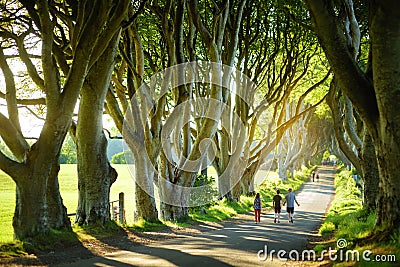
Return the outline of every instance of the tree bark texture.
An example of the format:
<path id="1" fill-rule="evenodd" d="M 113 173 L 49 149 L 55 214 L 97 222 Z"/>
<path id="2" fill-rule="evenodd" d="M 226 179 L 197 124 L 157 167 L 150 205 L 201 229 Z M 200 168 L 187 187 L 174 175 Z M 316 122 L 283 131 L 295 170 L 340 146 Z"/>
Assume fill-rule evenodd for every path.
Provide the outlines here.
<path id="1" fill-rule="evenodd" d="M 189 203 L 189 192 L 185 190 L 186 186 L 183 185 L 183 182 L 191 180 L 191 176 L 193 176 L 193 174 L 182 172 L 181 171 L 181 175 L 186 175 L 190 177 L 180 177 L 173 173 L 173 169 L 165 154 L 161 151 L 159 159 L 159 165 L 164 167 L 159 167 L 160 171 L 160 175 L 158 178 L 158 186 L 160 201 L 160 218 L 165 221 L 176 221 L 174 222 L 182 221 L 186 219 L 189 213 L 188 209 Z"/>
<path id="2" fill-rule="evenodd" d="M 397 229 L 400 225 L 400 198 L 398 193 L 400 189 L 400 183 L 398 165 L 400 158 L 400 117 L 399 113 L 400 93 L 400 48 L 398 44 L 400 43 L 400 11 L 397 7 L 398 3 L 395 1 L 386 1 L 381 3 L 375 2 L 371 10 L 372 16 L 371 20 L 372 64 L 374 84 L 379 112 L 379 122 L 377 125 L 378 136 L 373 136 L 377 157 L 380 174 L 380 190 L 378 199 L 377 220 L 377 226 L 385 226 L 392 230 Z"/>
<path id="3" fill-rule="evenodd" d="M 144 148 L 142 152 L 134 153 L 136 154 L 134 158 L 135 160 L 135 201 L 134 216 L 135 220 L 144 219 L 150 221 L 158 221 L 158 212 L 156 206 L 154 195 L 154 179 L 155 171 L 153 166 L 147 156 Z"/>
<path id="4" fill-rule="evenodd" d="M 161 219 L 165 221 L 180 222 L 184 221 L 188 218 L 189 212 L 189 211 L 188 207 L 179 206 L 171 205 L 167 203 L 163 202 L 161 202 L 160 207 L 160 215 Z"/>
<path id="5" fill-rule="evenodd" d="M 44 233 L 48 231 L 50 227 L 49 225 L 48 208 L 46 198 L 46 186 L 45 175 L 40 179 L 36 178 L 34 183 L 29 182 L 30 178 L 34 178 L 27 175 L 22 181 L 17 183 L 16 192 L 16 205 L 13 219 L 14 237 L 23 239 L 34 236 L 40 233 Z"/>
<path id="6" fill-rule="evenodd" d="M 160 107 L 155 108 L 157 111 L 151 115 L 146 114 L 145 103 L 139 104 L 140 99 L 146 99 L 148 91 L 141 88 L 144 86 L 143 78 L 145 66 L 144 63 L 144 52 L 140 34 L 139 34 L 137 22 L 134 22 L 129 30 L 125 30 L 124 34 L 126 57 L 129 67 L 127 71 L 127 88 L 131 102 L 131 108 L 128 112 L 128 116 L 133 116 L 132 125 L 125 124 L 127 131 L 123 130 L 125 138 L 133 154 L 135 171 L 135 197 L 134 216 L 135 220 L 143 219 L 150 221 L 158 221 L 158 213 L 155 202 L 154 193 L 154 182 L 155 170 L 154 168 L 158 152 L 160 148 L 160 143 L 159 139 L 161 120 Z M 119 98 L 121 102 L 126 101 L 123 93 Z M 150 127 L 145 123 L 149 122 Z M 163 107 L 164 103 L 159 105 Z"/>
<path id="7" fill-rule="evenodd" d="M 362 147 L 361 151 L 360 156 L 362 171 L 362 176 L 364 183 L 364 205 L 368 213 L 376 209 L 377 202 L 376 204 L 379 190 L 379 173 L 373 141 L 369 133 L 365 130 L 362 142 Z"/>
<path id="8" fill-rule="evenodd" d="M 76 222 L 81 225 L 84 224 L 103 224 L 111 219 L 109 201 L 110 187 L 117 177 L 117 173 L 107 160 L 107 146 L 108 142 L 103 131 L 103 122 L 102 124 L 104 103 L 111 79 L 111 75 L 115 61 L 117 45 L 119 38 L 119 33 L 110 41 L 109 45 L 99 60 L 91 69 L 87 77 L 81 93 L 78 122 L 76 132 L 77 156 L 79 201 L 76 213 Z"/>
<path id="9" fill-rule="evenodd" d="M 71 230 L 71 224 L 70 220 L 67 215 L 67 210 L 63 203 L 63 200 L 60 193 L 59 187 L 58 176 L 60 168 L 59 161 L 59 157 L 57 156 L 53 163 L 48 180 L 47 185 L 46 197 L 47 199 L 49 223 L 50 228 L 55 229 L 63 229 Z"/>
<path id="10" fill-rule="evenodd" d="M 26 163 L 18 167 L 22 170 L 10 173 L 16 183 L 16 205 L 13 219 L 14 235 L 16 238 L 23 239 L 47 232 L 50 228 L 57 229 L 71 229 L 70 222 L 67 217 L 66 210 L 62 202 L 58 186 L 58 154 L 68 127 L 69 120 L 65 121 L 63 115 L 56 118 L 52 118 L 46 121 L 44 128 L 38 141 L 30 149 Z M 56 128 L 63 134 L 53 135 L 57 132 Z"/>
<path id="11" fill-rule="evenodd" d="M 361 172 L 362 169 L 360 161 L 356 151 L 354 151 L 353 147 L 351 142 L 349 142 L 345 139 L 346 133 L 345 127 L 342 120 L 340 104 L 341 100 L 341 91 L 337 84 L 335 78 L 331 81 L 330 90 L 326 101 L 331 110 L 335 137 L 339 146 L 341 150 L 354 166 L 358 170 Z M 349 114 L 346 114 L 342 116 L 349 116 Z"/>

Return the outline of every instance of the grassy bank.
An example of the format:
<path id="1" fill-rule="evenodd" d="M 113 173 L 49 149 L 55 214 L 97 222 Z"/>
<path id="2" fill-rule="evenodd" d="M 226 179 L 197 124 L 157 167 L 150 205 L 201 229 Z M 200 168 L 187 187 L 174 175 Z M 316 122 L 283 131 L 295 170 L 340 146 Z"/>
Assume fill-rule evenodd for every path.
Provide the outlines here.
<path id="1" fill-rule="evenodd" d="M 377 216 L 373 213 L 367 214 L 363 208 L 362 203 L 362 197 L 359 187 L 358 189 L 350 171 L 342 170 L 335 177 L 335 182 L 336 194 L 326 218 L 319 230 L 319 234 L 325 238 L 314 247 L 315 252 L 321 253 L 323 250 L 338 249 L 343 246 L 344 256 L 346 251 L 357 251 L 360 256 L 359 260 L 354 260 L 349 256 L 347 261 L 345 256 L 342 261 L 337 260 L 333 261 L 326 257 L 326 260 L 330 261 L 329 265 L 342 266 L 397 266 L 400 259 L 400 231 L 393 235 L 391 241 L 384 244 L 374 243 L 359 245 L 361 240 L 365 239 L 374 229 L 374 224 Z M 378 262 L 378 259 L 385 259 L 386 262 Z M 362 256 L 364 252 L 366 256 L 365 260 Z M 392 261 L 397 258 L 396 262 Z"/>

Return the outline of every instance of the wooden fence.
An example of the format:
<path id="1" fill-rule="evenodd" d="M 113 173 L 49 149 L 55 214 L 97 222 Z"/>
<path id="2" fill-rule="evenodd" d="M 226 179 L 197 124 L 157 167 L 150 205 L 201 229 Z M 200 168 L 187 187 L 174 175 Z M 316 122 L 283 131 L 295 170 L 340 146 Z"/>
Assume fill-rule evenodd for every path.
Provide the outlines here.
<path id="1" fill-rule="evenodd" d="M 110 206 L 110 209 L 111 219 L 118 221 L 123 224 L 127 223 L 126 222 L 126 219 L 124 205 L 124 194 L 125 193 L 121 192 L 119 194 L 119 199 L 117 200 L 111 201 L 109 202 Z M 76 213 L 68 213 L 67 216 L 76 216 Z"/>
<path id="2" fill-rule="evenodd" d="M 124 205 L 124 193 L 122 192 L 120 193 L 119 194 L 119 199 L 110 202 L 111 216 L 112 219 L 116 221 L 118 221 L 123 224 L 127 223 L 126 222 L 125 210 Z"/>

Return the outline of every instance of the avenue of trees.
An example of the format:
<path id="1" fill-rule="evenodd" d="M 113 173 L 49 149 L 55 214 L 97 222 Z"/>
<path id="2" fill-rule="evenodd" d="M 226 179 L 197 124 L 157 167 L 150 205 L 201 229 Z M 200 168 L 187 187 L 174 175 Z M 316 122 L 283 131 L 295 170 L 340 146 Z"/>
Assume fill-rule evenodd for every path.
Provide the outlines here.
<path id="1" fill-rule="evenodd" d="M 109 196 L 110 188 L 118 175 L 107 159 L 107 139 L 111 134 L 103 129 L 103 115 L 108 114 L 132 153 L 125 160 L 134 164 L 135 192 L 135 218 L 150 220 L 181 220 L 188 216 L 188 209 L 202 192 L 200 188 L 194 188 L 198 173 L 207 174 L 207 166 L 213 166 L 217 173 L 218 193 L 212 197 L 238 201 L 241 195 L 254 193 L 254 176 L 262 166 L 277 170 L 281 179 L 287 179 L 300 167 L 327 150 L 355 168 L 363 179 L 365 187 L 365 204 L 367 212 L 377 212 L 378 237 L 387 236 L 400 226 L 400 199 L 397 193 L 400 188 L 397 169 L 400 153 L 399 79 L 400 59 L 400 15 L 394 0 L 383 3 L 346 0 L 341 1 L 315 0 L 258 1 L 253 0 L 203 1 L 194 0 L 130 1 L 82 1 L 68 0 L 52 1 L 2 0 L 0 24 L 0 68 L 4 77 L 4 87 L 0 88 L 1 107 L 0 112 L 0 167 L 16 184 L 16 205 L 13 223 L 16 238 L 26 238 L 55 229 L 71 229 L 58 184 L 59 161 L 69 163 L 67 158 L 76 159 L 78 174 L 78 202 L 76 222 L 80 224 L 102 224 L 110 220 Z M 23 130 L 21 110 L 44 121 L 39 137 L 28 136 Z M 17 63 L 24 68 L 19 70 L 13 68 Z M 156 207 L 156 200 L 160 201 L 159 211 Z"/>

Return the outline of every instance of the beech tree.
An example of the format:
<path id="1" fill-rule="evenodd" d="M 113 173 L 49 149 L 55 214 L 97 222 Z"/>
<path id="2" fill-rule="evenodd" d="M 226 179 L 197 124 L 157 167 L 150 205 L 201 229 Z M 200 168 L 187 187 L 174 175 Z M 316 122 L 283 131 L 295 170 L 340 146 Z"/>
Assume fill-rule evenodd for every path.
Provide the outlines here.
<path id="1" fill-rule="evenodd" d="M 340 151 L 335 145 L 336 140 L 333 132 L 333 128 L 331 119 L 326 111 L 320 114 L 314 113 L 312 114 L 310 119 L 306 126 L 307 130 L 307 138 L 306 143 L 309 148 L 307 150 L 305 154 L 304 161 L 304 166 L 310 165 L 312 166 L 317 164 L 316 159 L 324 153 L 324 151 L 331 151 L 331 153 L 337 156 L 341 160 L 345 162 L 348 160 L 336 151 Z"/>
<path id="2" fill-rule="evenodd" d="M 78 185 L 79 195 L 75 221 L 79 224 L 103 224 L 111 219 L 109 198 L 111 184 L 117 179 L 117 171 L 109 164 L 107 156 L 107 146 L 108 142 L 103 130 L 103 117 L 104 103 L 109 86 L 117 52 L 117 47 L 119 39 L 119 33 L 116 33 L 102 55 L 89 71 L 82 89 L 79 106 L 78 122 L 76 126 L 76 135 L 78 179 Z"/>
<path id="3" fill-rule="evenodd" d="M 375 2 L 377 1 L 369 1 L 369 14 L 370 52 L 371 76 L 361 70 L 355 61 L 341 26 L 341 20 L 334 11 L 336 3 L 329 1 L 323 1 L 305 0 L 311 13 L 313 28 L 318 35 L 322 46 L 337 78 L 338 83 L 343 91 L 350 99 L 365 124 L 367 129 L 373 140 L 379 171 L 379 192 L 377 204 L 377 217 L 376 226 L 379 226 L 383 233 L 377 233 L 376 237 L 385 238 L 400 226 L 400 213 L 399 209 L 400 201 L 398 194 L 400 183 L 398 178 L 397 162 L 399 161 L 400 147 L 398 142 L 400 122 L 398 114 L 399 90 L 399 69 L 400 49 L 398 45 L 400 34 L 398 30 L 400 25 L 400 16 L 396 1 Z"/>
<path id="4" fill-rule="evenodd" d="M 330 91 L 327 98 L 327 102 L 331 110 L 332 114 L 333 127 L 336 141 L 340 150 L 359 173 L 364 183 L 364 205 L 367 211 L 371 211 L 375 210 L 378 191 L 379 176 L 377 162 L 375 154 L 375 148 L 369 133 L 361 119 L 358 117 L 358 124 L 356 121 L 357 116 L 353 116 L 353 107 L 348 98 L 343 93 L 334 78 L 331 85 Z M 338 150 L 334 153 L 336 153 L 341 156 Z"/>
<path id="5" fill-rule="evenodd" d="M 128 92 L 130 100 L 116 90 L 114 94 L 107 95 L 107 106 L 116 121 L 121 125 L 121 117 L 130 105 L 132 113 L 139 112 L 141 118 L 132 116 L 133 130 L 125 131 L 125 137 L 134 155 L 136 180 L 142 182 L 142 186 L 136 185 L 136 209 L 137 217 L 154 218 L 148 211 L 155 211 L 154 204 L 152 209 L 145 203 L 154 203 L 152 188 L 155 184 L 160 194 L 161 208 L 161 217 L 166 220 L 178 220 L 187 216 L 188 196 L 176 188 L 191 188 L 197 175 L 196 171 L 189 172 L 179 169 L 190 161 L 202 157 L 199 147 L 202 141 L 214 135 L 219 121 L 218 117 L 213 119 L 200 119 L 186 112 L 177 117 L 177 113 L 173 111 L 173 107 L 186 106 L 190 111 L 189 105 L 197 106 L 193 103 L 202 98 L 213 99 L 221 102 L 222 79 L 216 69 L 212 70 L 213 80 L 209 85 L 194 84 L 190 81 L 174 83 L 176 77 L 171 77 L 168 68 L 163 74 L 164 83 L 160 88 L 154 87 L 149 79 L 145 79 L 144 74 L 151 76 L 164 68 L 199 58 L 208 58 L 221 65 L 212 65 L 223 70 L 221 58 L 224 36 L 229 11 L 237 11 L 235 26 L 240 22 L 240 13 L 245 1 L 238 1 L 234 4 L 221 3 L 218 13 L 213 16 L 216 23 L 210 31 L 202 24 L 200 14 L 201 10 L 196 2 L 176 1 L 166 1 L 163 6 L 156 2 L 147 4 L 146 8 L 153 16 L 152 24 L 159 25 L 159 34 L 166 50 L 159 48 L 153 49 L 153 36 L 146 36 L 146 30 L 136 25 L 146 25 L 150 16 L 140 16 L 126 35 L 122 52 L 123 62 L 115 79 L 116 88 Z M 161 131 L 173 113 L 175 121 L 182 123 L 182 131 L 175 129 L 174 134 L 174 144 L 162 141 Z M 170 202 L 171 198 L 179 199 L 183 200 L 182 205 L 174 205 Z M 232 45 L 225 46 L 234 51 L 237 38 L 232 35 Z M 174 150 L 178 158 L 173 160 L 167 153 Z M 177 87 L 167 93 L 165 86 L 172 84 Z M 171 191 L 165 187 L 168 183 L 179 191 Z M 121 107 L 115 100 L 116 95 L 120 99 Z M 128 72 L 127 76 L 122 76 L 124 69 Z M 149 114 L 147 106 L 153 106 Z M 215 114 L 222 113 L 221 106 L 216 108 L 221 110 Z M 112 111 L 112 107 L 119 111 Z M 212 15 L 206 12 L 206 16 Z M 201 48 L 204 44 L 206 49 Z M 196 65 L 192 63 L 189 67 Z"/>
<path id="6" fill-rule="evenodd" d="M 311 148 L 307 142 L 307 134 L 306 125 L 310 120 L 312 113 L 308 113 L 307 116 L 304 116 L 292 124 L 290 128 L 288 128 L 282 136 L 281 140 L 277 144 L 276 152 L 278 156 L 276 160 L 278 164 L 278 173 L 280 178 L 284 180 L 288 178 L 288 173 L 291 173 L 291 177 L 293 177 L 294 171 L 297 161 L 301 160 L 308 149 L 309 150 Z M 293 116 L 295 106 L 294 103 L 287 103 L 285 108 L 286 110 L 286 122 Z"/>
<path id="7" fill-rule="evenodd" d="M 234 188 L 233 199 L 238 199 L 242 193 L 246 194 L 251 192 L 255 175 L 260 167 L 274 151 L 281 138 L 291 125 L 308 112 L 313 112 L 315 107 L 324 99 L 323 95 L 317 100 L 308 109 L 302 110 L 301 105 L 297 105 L 290 117 L 286 114 L 286 105 L 292 101 L 302 102 L 307 96 L 328 79 L 329 75 L 314 77 L 314 71 L 310 66 L 317 56 L 318 50 L 313 41 L 314 35 L 299 22 L 293 19 L 294 15 L 300 16 L 306 12 L 305 8 L 301 6 L 288 10 L 286 5 L 280 2 L 265 2 L 249 1 L 245 8 L 244 16 L 240 31 L 238 65 L 246 76 L 250 77 L 253 83 L 257 85 L 258 94 L 262 95 L 258 100 L 250 105 L 236 105 L 235 108 L 247 124 L 248 131 L 245 147 L 245 154 L 247 165 L 239 184 Z M 268 123 L 260 130 L 259 124 L 265 119 Z M 257 132 L 262 132 L 262 134 L 257 136 Z M 305 80 L 311 81 L 308 85 Z"/>
<path id="8" fill-rule="evenodd" d="M 248 113 L 254 97 L 255 86 L 246 76 L 235 72 L 236 85 L 240 85 L 235 94 L 228 88 L 220 88 L 222 95 L 221 101 L 226 106 L 221 118 L 221 123 L 222 127 L 213 135 L 214 143 L 213 147 L 216 148 L 216 155 L 212 163 L 217 172 L 218 178 L 218 188 L 220 197 L 226 196 L 232 200 L 231 189 L 234 187 L 240 186 L 239 181 L 243 172 L 246 157 L 240 157 L 240 153 L 244 150 L 244 145 L 246 136 L 247 120 Z M 252 5 L 245 1 L 228 1 L 215 8 L 217 12 L 212 18 L 207 19 L 208 14 L 205 12 L 201 17 L 197 1 L 189 1 L 189 11 L 190 17 L 200 36 L 202 41 L 207 48 L 206 54 L 212 62 L 221 63 L 229 67 L 233 67 L 237 66 L 235 62 L 237 52 L 240 39 L 239 35 L 246 5 Z M 220 84 L 229 85 L 230 74 L 225 72 Z"/>
<path id="9" fill-rule="evenodd" d="M 121 27 L 121 22 L 125 16 L 128 1 L 121 1 L 114 3 L 107 1 L 69 1 L 60 6 L 52 5 L 45 1 L 19 1 L 8 6 L 7 19 L 22 25 L 16 32 L 14 27 L 3 28 L 3 32 L 8 34 L 8 40 L 16 43 L 20 58 L 27 68 L 30 78 L 44 94 L 46 106 L 46 116 L 43 128 L 37 141 L 30 146 L 20 132 L 16 87 L 13 77 L 6 65 L 2 66 L 2 70 L 6 72 L 8 118 L 1 114 L 1 136 L 18 161 L 13 160 L 0 152 L 0 168 L 5 172 L 16 182 L 17 190 L 17 196 L 16 207 L 13 222 L 14 232 L 17 238 L 24 238 L 47 232 L 51 228 L 59 229 L 63 228 L 70 229 L 70 223 L 58 189 L 58 181 L 57 177 L 59 168 L 58 160 L 61 147 L 66 134 L 70 127 L 73 112 L 87 73 L 103 53 L 111 40 Z M 41 39 L 40 70 L 33 64 L 30 57 L 25 48 L 25 43 L 35 37 Z M 64 20 L 68 16 L 75 18 L 72 24 Z M 68 29 L 68 36 L 59 27 Z"/>
<path id="10" fill-rule="evenodd" d="M 364 197 L 366 210 L 369 211 L 375 210 L 378 191 L 378 170 L 377 161 L 375 157 L 375 149 L 370 135 L 367 128 L 348 97 L 344 94 L 335 78 L 332 81 L 329 94 L 327 101 L 331 109 L 335 135 L 339 146 L 341 150 L 351 162 L 360 174 L 364 182 Z M 345 1 L 339 10 L 339 17 L 341 18 L 342 28 L 345 34 L 349 48 L 356 62 L 361 66 L 364 65 L 359 60 L 363 55 L 361 44 L 362 37 L 361 33 L 363 32 L 357 18 L 355 10 L 352 1 Z M 362 12 L 365 8 L 361 8 L 359 12 L 362 20 L 363 27 L 367 29 L 367 20 L 363 19 Z M 370 73 L 371 70 L 365 69 L 366 73 Z M 368 51 L 363 53 L 368 54 Z"/>
<path id="11" fill-rule="evenodd" d="M 111 85 L 111 77 L 117 61 L 118 50 L 117 48 L 120 43 L 121 28 L 111 39 L 106 49 L 98 61 L 90 70 L 85 80 L 81 93 L 78 122 L 74 130 L 76 138 L 78 162 L 78 178 L 79 200 L 76 214 L 76 222 L 80 224 L 89 224 L 98 223 L 103 224 L 110 220 L 110 209 L 109 200 L 110 188 L 117 178 L 117 172 L 110 164 L 107 158 L 107 139 L 104 133 L 102 120 L 104 111 L 104 104 L 107 94 L 113 95 L 109 92 Z M 133 28 L 135 18 L 142 12 L 143 2 L 139 6 L 135 6 L 130 2 L 125 22 L 123 24 L 123 28 L 127 32 Z M 150 214 L 155 209 L 146 205 L 146 201 L 152 203 L 147 199 L 140 203 L 136 203 L 136 206 L 146 210 L 146 214 Z M 126 39 L 128 52 L 133 48 L 128 45 L 141 42 L 134 35 L 132 40 Z M 138 45 L 135 50 L 137 55 L 143 54 Z M 146 171 L 142 168 L 139 173 L 146 175 Z M 155 219 L 154 214 L 153 217 L 146 216 L 147 219 Z M 121 24 L 123 17 L 117 23 Z M 136 57 L 140 63 L 140 56 Z M 130 78 L 132 71 L 128 75 Z M 128 90 L 132 92 L 132 87 Z M 122 131 L 121 125 L 118 125 Z M 115 15 L 120 16 L 117 12 Z"/>
<path id="12" fill-rule="evenodd" d="M 106 111 L 112 118 L 117 128 L 123 136 L 132 153 L 132 157 L 128 157 L 127 164 L 134 164 L 135 196 L 135 205 L 134 216 L 136 220 L 141 218 L 153 221 L 158 220 L 158 212 L 156 206 L 154 194 L 154 179 L 156 172 L 157 161 L 161 145 L 160 140 L 162 117 L 166 103 L 167 94 L 154 103 L 154 112 L 146 112 L 146 102 L 140 102 L 148 100 L 144 92 L 150 93 L 139 86 L 146 85 L 145 76 L 151 76 L 168 65 L 172 65 L 174 61 L 174 50 L 171 46 L 171 37 L 168 42 L 163 37 L 163 30 L 169 29 L 169 22 L 166 17 L 170 9 L 166 8 L 164 13 L 159 6 L 148 6 L 145 11 L 152 10 L 155 15 L 147 13 L 147 17 L 138 14 L 143 11 L 143 4 L 133 17 L 133 7 L 129 12 L 133 19 L 131 24 L 123 31 L 121 41 L 119 45 L 120 62 L 116 64 L 111 86 L 106 97 Z M 136 120 L 132 132 L 123 127 L 126 122 L 125 117 L 130 110 L 143 119 Z M 159 23 L 163 27 L 158 27 Z M 165 16 L 165 20 L 161 19 Z"/>

